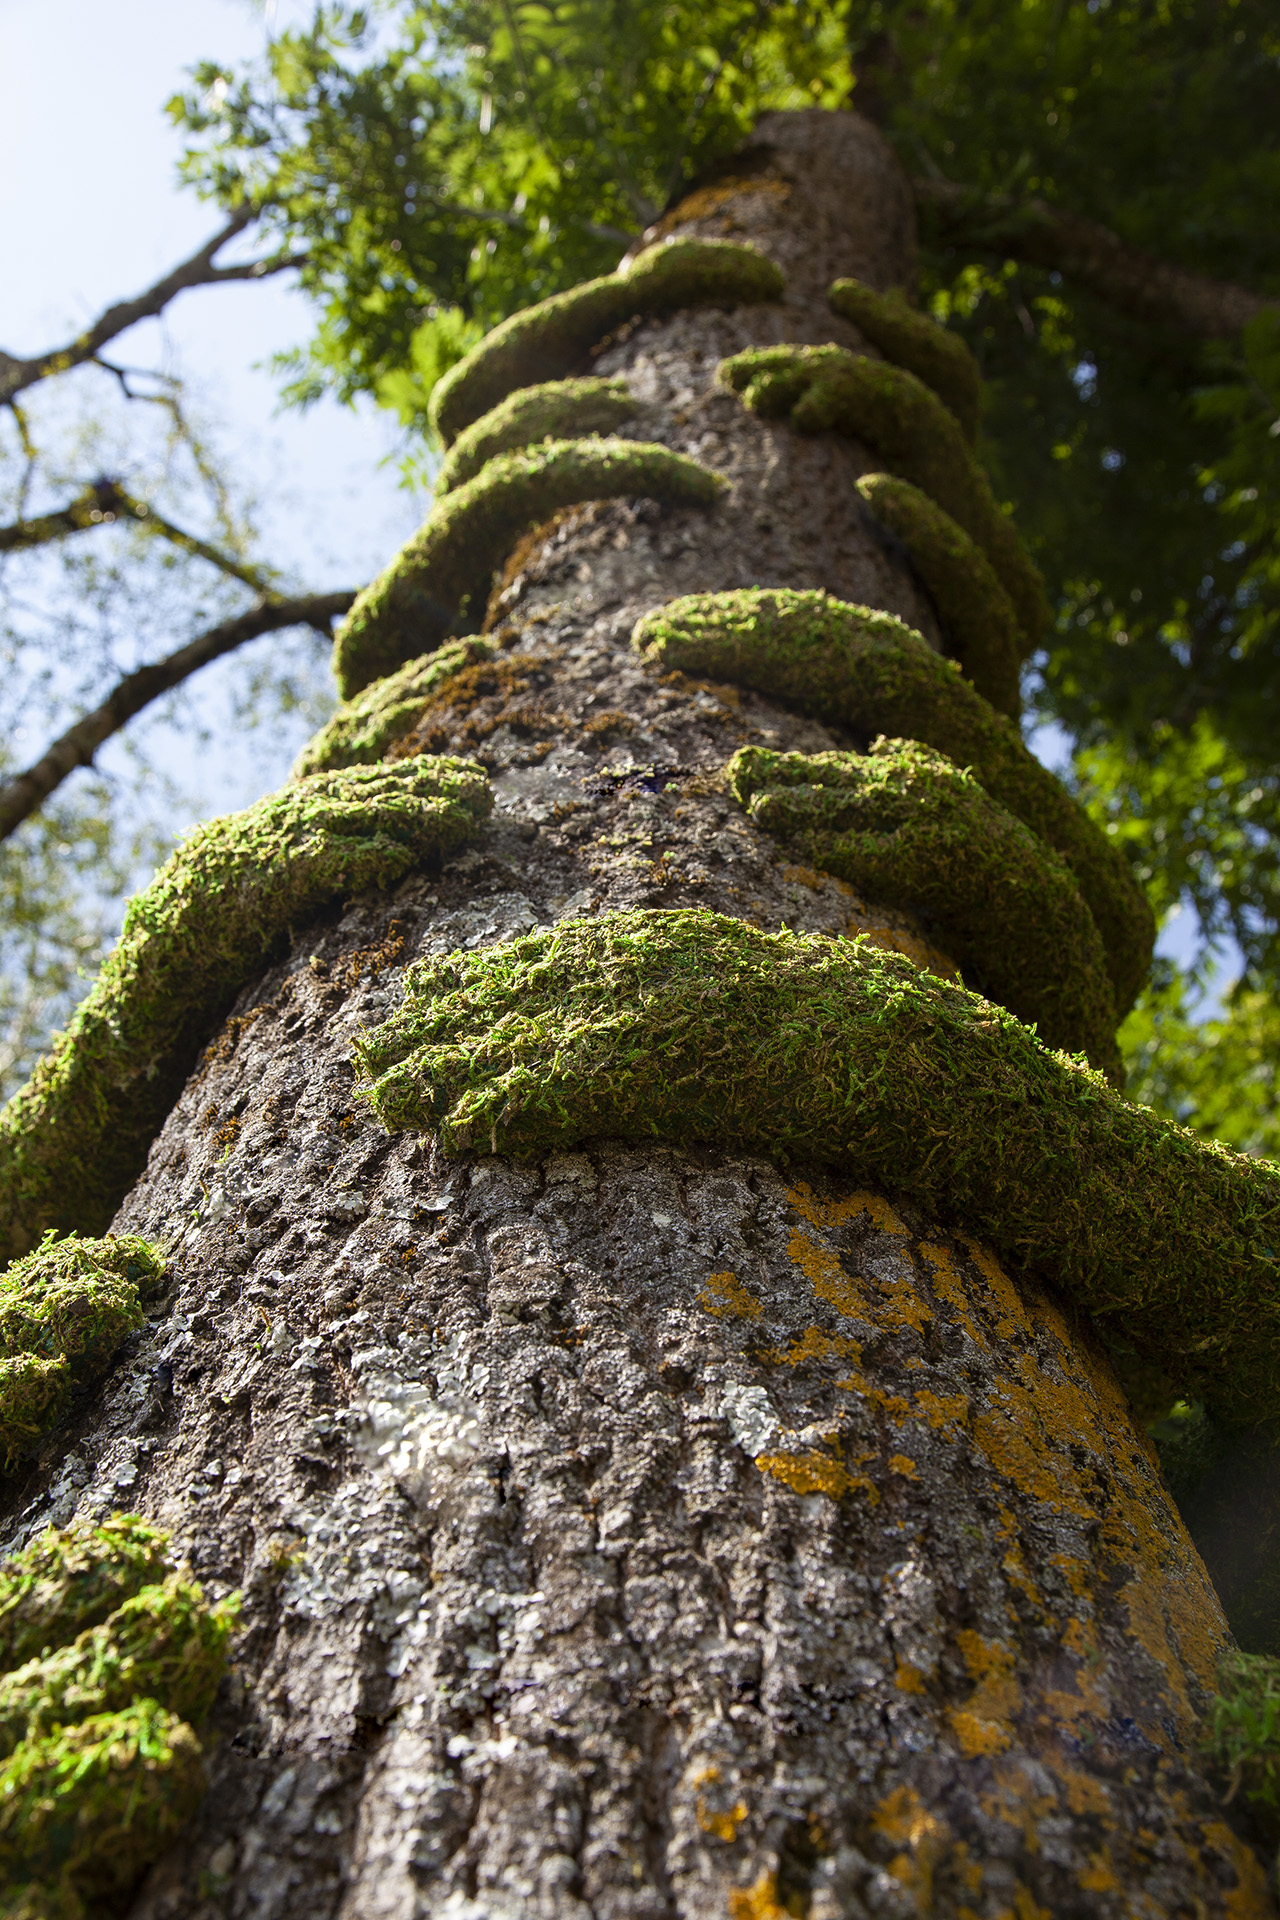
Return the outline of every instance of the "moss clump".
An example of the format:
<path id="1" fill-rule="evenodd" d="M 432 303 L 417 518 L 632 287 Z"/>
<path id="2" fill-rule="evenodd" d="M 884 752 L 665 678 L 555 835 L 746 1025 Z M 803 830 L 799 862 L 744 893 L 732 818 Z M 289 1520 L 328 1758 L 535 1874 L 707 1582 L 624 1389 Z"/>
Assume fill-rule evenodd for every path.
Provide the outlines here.
<path id="1" fill-rule="evenodd" d="M 855 484 L 877 518 L 904 543 L 913 568 L 933 601 L 964 675 L 997 710 L 1016 720 L 1020 714 L 1020 637 L 1015 611 L 986 556 L 949 515 L 916 486 L 887 474 L 863 475 Z"/>
<path id="2" fill-rule="evenodd" d="M 744 747 L 728 763 L 729 788 L 763 829 L 795 849 L 806 863 L 827 870 L 869 895 L 917 915 L 940 945 L 989 996 L 1035 1027 L 1047 1045 L 1087 1054 L 1094 1065 L 1118 1074 L 1115 1008 L 1100 937 L 1069 869 L 1016 817 L 990 797 L 974 777 L 934 751 L 910 741 L 880 739 L 869 756 L 837 752 L 808 755 Z"/>
<path id="3" fill-rule="evenodd" d="M 13 1911 L 60 1920 L 74 1920 L 102 1910 L 102 1902 L 124 1894 L 179 1833 L 198 1809 L 205 1785 L 200 1743 L 189 1725 L 146 1698 L 120 1712 L 100 1714 L 36 1740 L 24 1741 L 0 1768 L 0 1870 Z"/>
<path id="4" fill-rule="evenodd" d="M 870 445 L 891 471 L 927 493 L 987 555 L 1017 614 L 1024 656 L 1033 651 L 1048 626 L 1049 614 L 1042 578 L 1028 556 L 1011 519 L 1000 509 L 952 414 L 923 382 L 904 369 L 831 346 L 807 347 L 791 345 L 745 351 L 721 363 L 718 377 L 765 418 L 788 418 L 798 430 L 811 433 L 832 429 L 854 436 Z"/>
<path id="5" fill-rule="evenodd" d="M 143 1322 L 142 1294 L 154 1289 L 164 1269 L 164 1256 L 146 1242 L 133 1236 L 95 1240 L 47 1235 L 39 1248 L 0 1273 L 0 1456 L 6 1466 L 60 1419 L 74 1389 L 99 1377 L 123 1338 Z"/>
<path id="6" fill-rule="evenodd" d="M 1028 751 L 1016 728 L 962 679 L 956 666 L 934 653 L 920 636 L 890 615 L 846 604 L 820 592 L 756 589 L 679 598 L 639 621 L 632 642 L 657 666 L 750 687 L 814 717 L 843 726 L 870 739 L 880 733 L 922 741 L 973 772 L 983 787 L 1067 862 L 1102 937 L 1119 1017 L 1127 1013 L 1149 969 L 1155 930 L 1150 908 L 1121 855 L 1057 781 Z"/>
<path id="7" fill-rule="evenodd" d="M 0 1672 L 22 1665 L 52 1646 L 65 1644 L 112 1614 L 126 1599 L 153 1583 L 163 1581 L 169 1571 L 168 1534 L 135 1516 L 115 1515 L 98 1523 L 81 1523 L 64 1530 L 47 1529 L 18 1553 L 0 1563 Z"/>
<path id="8" fill-rule="evenodd" d="M 83 1630 L 73 1642 L 31 1660 L 0 1678 L 0 1756 L 8 1757 L 23 1740 L 42 1738 L 56 1728 L 101 1713 L 123 1711 L 140 1698 L 160 1699 L 182 1719 L 199 1723 L 209 1712 L 225 1665 L 227 1642 L 238 1615 L 238 1599 L 207 1607 L 201 1587 L 175 1572 L 161 1584 L 147 1586 L 128 1599 L 101 1624 Z"/>
<path id="9" fill-rule="evenodd" d="M 1226 1786 L 1230 1798 L 1238 1794 L 1254 1815 L 1262 1837 L 1272 1845 L 1280 1841 L 1280 1658 L 1234 1652 L 1221 1665 L 1218 1678 L 1220 1690 L 1202 1731 L 1202 1750 L 1210 1768 Z"/>
<path id="10" fill-rule="evenodd" d="M 404 1007 L 356 1044 L 371 1103 L 388 1128 L 429 1128 L 444 1148 L 539 1154 L 597 1137 L 687 1145 L 702 1142 L 830 1167 L 964 1225 L 1015 1261 L 1043 1266 L 1085 1309 L 1120 1325 L 1138 1350 L 1171 1355 L 1203 1384 L 1203 1399 L 1237 1421 L 1274 1420 L 1280 1397 L 1280 1170 L 1200 1140 L 1120 1098 L 1089 1068 L 1046 1049 L 1007 1011 L 866 943 L 760 930 L 703 911 L 634 911 L 570 923 L 496 947 L 419 963 L 407 972 Z"/>
<path id="11" fill-rule="evenodd" d="M 20 1254 L 49 1227 L 101 1231 L 144 1163 L 149 1144 L 204 1043 L 240 990 L 289 929 L 336 898 L 394 884 L 416 865 L 445 856 L 472 838 L 493 803 L 486 776 L 474 763 L 424 756 L 390 768 L 370 767 L 314 776 L 236 815 L 209 822 L 196 830 L 128 909 L 122 935 L 94 986 L 30 1079 L 0 1113 L 0 1248 Z"/>
<path id="12" fill-rule="evenodd" d="M 982 382 L 977 362 L 962 339 L 911 307 L 898 288 L 882 294 L 854 278 L 834 281 L 828 296 L 833 311 L 854 323 L 871 343 L 892 362 L 904 368 L 934 391 L 955 417 L 970 445 L 977 441 L 981 414 Z"/>
<path id="13" fill-rule="evenodd" d="M 11 1903 L 2 1911 L 74 1920 L 127 1890 L 194 1812 L 204 1789 L 200 1747 L 190 1724 L 207 1715 L 225 1664 L 227 1641 L 238 1614 L 238 1595 L 209 1608 L 198 1585 L 166 1568 L 167 1535 L 132 1516 L 117 1515 L 99 1526 L 49 1532 L 0 1567 L 0 1660 L 21 1662 L 0 1681 L 0 1850 L 0 1870 Z"/>
<path id="14" fill-rule="evenodd" d="M 442 464 L 435 491 L 439 497 L 475 477 L 488 460 L 504 452 L 526 447 L 541 441 L 613 432 L 636 414 L 639 405 L 628 392 L 625 378 L 590 378 L 550 381 L 515 392 L 461 433 Z"/>
<path id="15" fill-rule="evenodd" d="M 483 608 L 496 570 L 521 534 L 562 508 L 597 499 L 637 495 L 671 504 L 709 506 L 728 483 L 693 459 L 654 443 L 600 439 L 552 442 L 492 459 L 476 477 L 447 496 L 375 581 L 361 593 L 335 635 L 335 669 L 342 698 L 349 699 L 373 681 L 396 670 L 407 657 L 437 648 L 460 616 Z"/>
<path id="16" fill-rule="evenodd" d="M 569 375 L 597 344 L 632 317 L 655 317 L 698 304 L 738 305 L 780 298 L 785 288 L 779 268 L 753 249 L 728 242 L 684 238 L 665 241 L 641 253 L 619 271 L 585 283 L 518 313 L 496 327 L 437 384 L 431 397 L 431 424 L 448 447 L 466 428 L 515 391 Z"/>
<path id="17" fill-rule="evenodd" d="M 443 684 L 465 668 L 490 661 L 497 653 L 492 643 L 478 636 L 468 636 L 410 661 L 394 673 L 375 682 L 354 699 L 343 704 L 304 749 L 293 769 L 294 779 L 353 765 L 375 763 L 384 757 L 388 747 L 411 731 L 425 705 L 435 696 Z"/>

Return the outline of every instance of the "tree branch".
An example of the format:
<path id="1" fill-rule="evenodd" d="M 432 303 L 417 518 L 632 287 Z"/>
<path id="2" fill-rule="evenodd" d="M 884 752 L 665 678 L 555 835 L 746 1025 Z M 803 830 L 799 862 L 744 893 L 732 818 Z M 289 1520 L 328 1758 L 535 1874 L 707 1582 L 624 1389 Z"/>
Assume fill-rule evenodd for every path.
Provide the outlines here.
<path id="1" fill-rule="evenodd" d="M 102 346 L 140 321 L 158 315 L 178 293 L 197 286 L 262 278 L 304 263 L 307 255 L 278 255 L 264 260 L 225 267 L 213 265 L 216 253 L 257 218 L 257 209 L 241 208 L 206 245 L 139 296 L 107 308 L 89 329 L 65 346 L 24 360 L 0 349 L 0 405 L 41 380 L 92 360 Z"/>
<path id="2" fill-rule="evenodd" d="M 102 704 L 67 730 L 32 767 L 0 787 L 0 841 L 10 836 L 78 766 L 90 766 L 98 747 L 144 708 L 199 669 L 262 634 L 295 625 L 309 625 L 323 633 L 350 607 L 356 595 L 350 590 L 270 602 L 261 601 L 242 614 L 203 633 L 161 661 L 127 674 Z"/>
<path id="3" fill-rule="evenodd" d="M 239 579 L 272 602 L 280 597 L 258 569 L 178 527 L 145 503 L 129 495 L 115 481 L 101 479 L 62 509 L 0 527 L 0 553 L 28 550 L 101 525 L 113 523 L 118 518 L 136 520 L 185 551 L 204 559 L 226 575 Z"/>
<path id="4" fill-rule="evenodd" d="M 1280 303 L 1233 283 L 1224 282 L 1172 265 L 1127 244 L 1104 226 L 1036 199 L 1019 200 L 1003 195 L 987 195 L 949 181 L 918 177 L 911 182 L 924 235 L 936 244 L 971 248 L 1057 272 L 1132 318 L 1178 328 L 1204 339 L 1232 337 L 1268 306 Z"/>

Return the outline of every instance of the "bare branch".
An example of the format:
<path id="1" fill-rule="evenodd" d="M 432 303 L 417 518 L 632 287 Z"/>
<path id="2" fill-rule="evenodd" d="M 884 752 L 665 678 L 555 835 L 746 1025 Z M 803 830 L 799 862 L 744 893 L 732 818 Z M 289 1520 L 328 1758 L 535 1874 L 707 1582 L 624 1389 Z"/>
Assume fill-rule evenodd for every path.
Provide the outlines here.
<path id="1" fill-rule="evenodd" d="M 53 542 L 71 534 L 131 518 L 187 552 L 204 559 L 226 575 L 239 579 L 270 601 L 280 598 L 261 571 L 175 525 L 146 504 L 125 492 L 117 483 L 106 478 L 93 484 L 62 509 L 0 527 L 0 553 L 27 550 Z"/>
<path id="2" fill-rule="evenodd" d="M 103 345 L 142 320 L 158 315 L 177 294 L 192 287 L 227 282 L 259 279 L 305 263 L 306 255 L 281 254 L 258 261 L 223 267 L 213 265 L 216 253 L 257 218 L 257 209 L 243 208 L 202 248 L 139 296 L 107 308 L 89 329 L 63 347 L 23 360 L 0 349 L 0 405 L 11 401 L 16 394 L 46 378 L 93 360 Z"/>
<path id="3" fill-rule="evenodd" d="M 1232 337 L 1268 306 L 1278 303 L 1245 288 L 1172 265 L 1131 246 L 1103 226 L 1038 199 L 1020 200 L 1004 195 L 988 195 L 945 180 L 917 177 L 911 182 L 924 234 L 937 245 L 964 247 L 1056 271 L 1116 309 L 1136 319 L 1171 326 L 1204 339 Z"/>
<path id="4" fill-rule="evenodd" d="M 258 603 L 244 613 L 209 630 L 159 662 L 144 667 L 124 677 L 102 705 L 67 730 L 32 767 L 0 787 L 0 841 L 10 836 L 78 766 L 90 766 L 98 747 L 149 704 L 182 683 L 194 672 L 264 633 L 298 625 L 309 625 L 326 634 L 334 620 L 346 612 L 356 596 L 352 590 Z"/>

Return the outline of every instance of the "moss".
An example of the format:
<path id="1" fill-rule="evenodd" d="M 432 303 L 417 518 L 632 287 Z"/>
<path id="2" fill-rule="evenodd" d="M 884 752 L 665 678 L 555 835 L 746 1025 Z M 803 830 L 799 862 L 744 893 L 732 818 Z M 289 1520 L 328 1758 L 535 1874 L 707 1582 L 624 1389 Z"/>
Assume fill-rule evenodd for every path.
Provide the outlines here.
<path id="1" fill-rule="evenodd" d="M 94 1240 L 46 1236 L 39 1249 L 0 1273 L 0 1455 L 7 1466 L 62 1417 L 74 1389 L 95 1380 L 106 1367 L 122 1339 L 143 1322 L 142 1293 L 153 1290 L 165 1268 L 164 1256 L 143 1240 L 131 1236 Z"/>
<path id="2" fill-rule="evenodd" d="M 829 871 L 870 896 L 913 913 L 986 994 L 1035 1027 L 1048 1046 L 1086 1053 L 1094 1065 L 1118 1075 L 1115 1008 L 1098 931 L 1068 868 L 1014 815 L 990 798 L 975 778 L 939 754 L 914 742 L 880 739 L 869 756 L 838 752 L 809 755 L 747 747 L 735 754 L 726 772 L 731 790 L 761 828 L 789 845 L 808 863 Z"/>
<path id="3" fill-rule="evenodd" d="M 909 482 L 883 473 L 860 477 L 856 488 L 879 520 L 904 543 L 913 568 L 934 603 L 963 674 L 996 709 L 1016 720 L 1021 713 L 1019 628 L 1013 607 L 984 553 L 936 503 Z"/>
<path id="4" fill-rule="evenodd" d="M 169 1571 L 168 1534 L 136 1516 L 114 1515 L 102 1522 L 77 1524 L 66 1530 L 47 1529 L 18 1553 L 0 1562 L 0 1672 L 21 1665 L 52 1647 L 63 1645 L 111 1615 L 125 1600 L 149 1584 L 162 1581 Z"/>
<path id="5" fill-rule="evenodd" d="M 301 753 L 293 771 L 294 779 L 358 764 L 371 764 L 383 759 L 389 746 L 411 731 L 422 710 L 448 680 L 467 667 L 491 660 L 497 651 L 490 641 L 471 635 L 412 660 L 341 706 Z"/>
<path id="6" fill-rule="evenodd" d="M 628 393 L 625 378 L 591 378 L 551 381 L 517 391 L 461 432 L 443 463 L 435 489 L 440 496 L 475 477 L 488 460 L 504 452 L 526 447 L 540 441 L 612 432 L 635 415 L 639 404 Z"/>
<path id="7" fill-rule="evenodd" d="M 431 1129 L 444 1149 L 544 1154 L 597 1137 L 738 1149 L 830 1167 L 988 1239 L 1007 1258 L 1045 1268 L 1081 1307 L 1120 1325 L 1138 1350 L 1173 1356 L 1208 1404 L 1241 1421 L 1275 1419 L 1280 1393 L 1280 1170 L 1200 1140 L 1120 1098 L 1090 1069 L 1046 1049 L 1009 1012 L 866 943 L 760 930 L 707 912 L 660 911 L 607 914 L 489 948 L 418 963 L 407 972 L 403 1008 L 356 1044 L 371 1103 L 389 1129 Z"/>
<path id="8" fill-rule="evenodd" d="M 923 490 L 983 549 L 1017 613 L 1024 657 L 1032 652 L 1048 626 L 1049 614 L 1042 578 L 1027 554 L 1011 519 L 1000 509 L 952 414 L 926 385 L 907 370 L 832 346 L 786 346 L 748 350 L 721 363 L 718 376 L 753 410 L 769 418 L 787 417 L 800 432 L 840 431 L 866 442 L 895 474 Z"/>
<path id="9" fill-rule="evenodd" d="M 102 1230 L 145 1161 L 146 1151 L 204 1043 L 238 993 L 291 927 L 335 899 L 395 883 L 416 865 L 448 855 L 473 836 L 492 803 L 484 770 L 468 762 L 424 757 L 389 768 L 373 767 L 315 776 L 236 814 L 199 827 L 128 908 L 121 939 L 67 1028 L 0 1116 L 0 1246 L 19 1253 L 48 1228 Z"/>
<path id="10" fill-rule="evenodd" d="M 1210 1768 L 1226 1786 L 1231 1799 L 1238 1795 L 1253 1813 L 1263 1839 L 1274 1845 L 1280 1841 L 1280 1658 L 1234 1653 L 1223 1662 L 1219 1674 L 1220 1692 L 1203 1727 L 1202 1751 Z"/>
<path id="11" fill-rule="evenodd" d="M 906 369 L 936 393 L 956 419 L 970 445 L 977 441 L 981 415 L 982 379 L 976 360 L 962 339 L 911 307 L 898 288 L 882 294 L 854 278 L 835 280 L 828 293 L 831 310 L 854 323 L 866 337 L 890 361 Z"/>
<path id="12" fill-rule="evenodd" d="M 238 1598 L 208 1607 L 199 1585 L 174 1572 L 162 1584 L 146 1586 L 116 1609 L 104 1623 L 83 1630 L 72 1643 L 33 1659 L 0 1678 L 0 1758 L 9 1756 L 23 1740 L 41 1738 L 56 1728 L 96 1714 L 123 1711 L 140 1698 L 159 1699 L 183 1720 L 199 1723 L 209 1712 L 225 1666 L 227 1642 L 238 1615 Z"/>
<path id="13" fill-rule="evenodd" d="M 481 613 L 496 570 L 521 534 L 560 508 L 598 499 L 639 494 L 672 504 L 709 506 L 728 483 L 692 458 L 653 443 L 600 439 L 552 442 L 492 459 L 478 476 L 447 496 L 375 581 L 361 593 L 335 635 L 335 670 L 344 700 L 400 666 L 407 657 L 436 649 L 460 617 Z"/>
<path id="14" fill-rule="evenodd" d="M 1147 974 L 1154 941 L 1154 918 L 1123 857 L 1059 783 L 1029 752 L 1015 727 L 963 680 L 955 665 L 935 654 L 919 635 L 889 615 L 841 602 L 820 592 L 756 589 L 676 599 L 638 622 L 632 641 L 658 667 L 747 686 L 815 717 L 869 737 L 881 733 L 920 740 L 973 772 L 987 791 L 1068 863 L 1101 934 L 1119 1016 L 1128 1011 Z"/>
<path id="15" fill-rule="evenodd" d="M 649 248 L 617 272 L 582 284 L 512 316 L 494 329 L 437 384 L 431 398 L 431 424 L 446 446 L 514 391 L 569 375 L 606 336 L 634 317 L 655 317 L 699 304 L 739 305 L 780 298 L 785 288 L 779 268 L 752 249 L 729 242 L 679 238 Z"/>
<path id="16" fill-rule="evenodd" d="M 20 1745 L 0 1769 L 0 1872 L 10 1902 L 29 1901 L 27 1911 L 72 1920 L 101 1911 L 103 1903 L 126 1892 L 151 1862 L 176 1838 L 198 1807 L 205 1785 L 200 1745 L 191 1727 L 152 1700 L 140 1700 L 121 1712 L 101 1714 Z"/>

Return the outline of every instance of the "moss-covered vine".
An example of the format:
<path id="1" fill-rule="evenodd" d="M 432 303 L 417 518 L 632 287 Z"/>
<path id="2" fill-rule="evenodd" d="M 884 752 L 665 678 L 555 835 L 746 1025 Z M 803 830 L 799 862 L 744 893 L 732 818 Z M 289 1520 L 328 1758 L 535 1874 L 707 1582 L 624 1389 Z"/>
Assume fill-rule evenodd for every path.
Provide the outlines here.
<path id="1" fill-rule="evenodd" d="M 1199 1140 L 1116 1095 L 1098 1074 L 1044 1047 L 1006 1010 L 866 943 L 761 930 L 701 911 L 633 911 L 570 923 L 499 946 L 418 963 L 407 972 L 403 1008 L 356 1045 L 372 1105 L 388 1127 L 431 1130 L 445 1149 L 537 1154 L 598 1137 L 734 1148 L 836 1169 L 979 1234 L 1014 1261 L 1045 1266 L 1082 1307 L 1119 1326 L 1138 1348 L 1174 1359 L 1217 1411 L 1239 1422 L 1274 1422 L 1280 1405 L 1280 1170 Z"/>
<path id="2" fill-rule="evenodd" d="M 904 545 L 914 570 L 932 599 L 964 675 L 997 710 L 1016 720 L 1021 712 L 1019 629 L 1013 607 L 984 553 L 929 496 L 910 483 L 885 473 L 861 476 L 855 485 L 874 514 Z"/>
<path id="3" fill-rule="evenodd" d="M 794 849 L 807 863 L 833 873 L 873 898 L 911 911 L 985 993 L 1034 1027 L 1048 1046 L 1087 1054 L 1093 1065 L 1118 1075 L 1115 1005 L 1098 930 L 1069 869 L 1020 820 L 988 795 L 973 775 L 917 742 L 880 738 L 866 756 L 838 751 L 808 755 L 744 747 L 728 763 L 728 786 L 759 826 Z"/>
<path id="4" fill-rule="evenodd" d="M 549 442 L 492 459 L 475 478 L 444 498 L 380 576 L 360 594 L 335 637 L 335 670 L 342 698 L 348 699 L 413 656 L 436 648 L 459 619 L 482 612 L 495 571 L 520 535 L 562 508 L 591 500 L 638 495 L 677 505 L 710 506 L 728 483 L 697 461 L 657 444 L 612 439 Z"/>
<path id="5" fill-rule="evenodd" d="M 498 455 L 550 439 L 569 439 L 594 434 L 611 434 L 636 415 L 639 403 L 629 394 L 625 380 L 620 376 L 609 379 L 591 377 L 547 382 L 516 391 L 460 434 L 442 463 L 435 490 L 440 497 L 475 477 L 487 461 Z"/>
<path id="6" fill-rule="evenodd" d="M 640 253 L 616 272 L 585 283 L 516 314 L 496 327 L 436 385 L 431 400 L 431 424 L 446 446 L 512 392 L 569 375 L 603 339 L 633 317 L 654 317 L 696 305 L 739 305 L 781 298 L 785 286 L 778 266 L 752 249 L 730 242 L 683 238 L 666 240 Z"/>
<path id="7" fill-rule="evenodd" d="M 999 507 L 951 412 L 928 386 L 906 369 L 834 346 L 783 346 L 746 350 L 722 362 L 718 375 L 752 410 L 767 418 L 788 418 L 800 432 L 840 431 L 866 442 L 891 471 L 928 494 L 986 554 L 1014 608 L 1022 637 L 1023 656 L 1034 650 L 1048 626 L 1049 612 L 1042 579 L 1026 551 L 1012 521 Z"/>
<path id="8" fill-rule="evenodd" d="M 869 741 L 879 733 L 921 741 L 972 772 L 986 790 L 1068 863 L 1102 938 L 1119 1017 L 1128 1011 L 1148 972 L 1155 934 L 1152 912 L 1124 859 L 1059 783 L 1029 752 L 1015 727 L 963 680 L 956 665 L 935 654 L 918 634 L 890 615 L 844 603 L 818 591 L 755 589 L 678 598 L 640 620 L 632 642 L 656 666 L 747 686 L 813 717 L 842 726 Z"/>
<path id="9" fill-rule="evenodd" d="M 465 668 L 494 659 L 497 650 L 492 642 L 480 636 L 467 636 L 405 663 L 404 667 L 372 684 L 355 698 L 342 704 L 300 754 L 292 773 L 295 779 L 360 764 L 374 764 L 383 758 L 391 745 L 410 731 L 425 705 L 445 683 Z"/>
<path id="10" fill-rule="evenodd" d="M 970 445 L 977 441 L 981 415 L 982 381 L 977 362 L 963 340 L 911 306 L 899 288 L 882 294 L 856 279 L 844 278 L 833 282 L 828 295 L 833 312 L 853 322 L 886 359 L 904 368 L 933 390 L 955 417 Z"/>
<path id="11" fill-rule="evenodd" d="M 0 1913 L 30 1920 L 80 1920 L 128 1890 L 190 1818 L 205 1791 L 198 1727 L 212 1705 L 239 1605 L 236 1596 L 210 1607 L 198 1585 L 170 1566 L 167 1535 L 130 1515 L 99 1524 L 47 1532 L 0 1566 L 0 1633 L 9 1667 L 0 1678 L 0 1865 L 5 1901 Z"/>
<path id="12" fill-rule="evenodd" d="M 471 838 L 493 804 L 486 776 L 475 763 L 424 756 L 390 769 L 370 766 L 314 776 L 240 813 L 200 826 L 129 907 L 121 937 L 94 986 L 27 1083 L 0 1112 L 0 1247 L 11 1256 L 29 1249 L 47 1228 L 102 1231 L 145 1161 L 146 1152 L 204 1042 L 288 929 L 337 897 L 395 883 L 416 864 L 448 855 Z"/>
<path id="13" fill-rule="evenodd" d="M 63 1418 L 75 1390 L 90 1384 L 104 1372 L 121 1341 L 144 1322 L 144 1303 L 157 1292 L 165 1267 L 164 1253 L 134 1235 L 94 1240 L 72 1235 L 61 1240 L 49 1234 L 39 1248 L 0 1272 L 0 1467 L 7 1467 Z"/>

